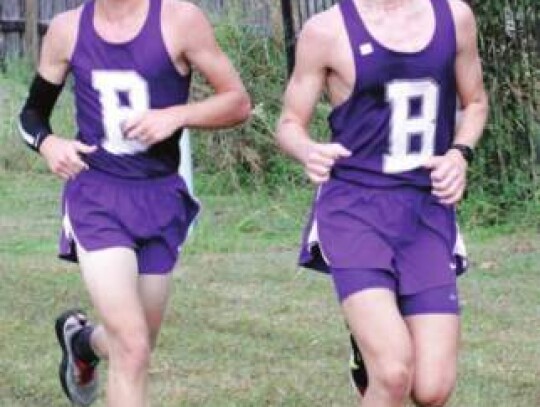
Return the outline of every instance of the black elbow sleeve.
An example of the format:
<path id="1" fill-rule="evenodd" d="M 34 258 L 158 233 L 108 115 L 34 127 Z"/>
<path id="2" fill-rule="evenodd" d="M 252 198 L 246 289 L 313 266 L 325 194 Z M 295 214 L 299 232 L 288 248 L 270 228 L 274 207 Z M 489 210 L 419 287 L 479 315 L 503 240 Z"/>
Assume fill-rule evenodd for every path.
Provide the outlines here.
<path id="1" fill-rule="evenodd" d="M 50 122 L 50 116 L 63 87 L 63 83 L 59 85 L 49 82 L 38 74 L 35 77 L 30 87 L 28 96 L 19 116 L 19 131 L 25 143 L 34 150 L 38 151 L 41 144 L 46 137 L 52 133 Z"/>

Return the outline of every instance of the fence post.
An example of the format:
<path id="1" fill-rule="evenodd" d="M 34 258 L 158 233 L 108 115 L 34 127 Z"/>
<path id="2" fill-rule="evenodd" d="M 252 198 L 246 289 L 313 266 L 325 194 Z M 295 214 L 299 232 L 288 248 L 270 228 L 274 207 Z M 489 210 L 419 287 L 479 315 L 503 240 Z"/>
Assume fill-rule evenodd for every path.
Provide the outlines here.
<path id="1" fill-rule="evenodd" d="M 24 44 L 25 53 L 27 57 L 34 66 L 36 66 L 38 62 L 39 37 L 38 30 L 38 0 L 25 0 L 25 21 Z"/>
<path id="2" fill-rule="evenodd" d="M 275 40 L 281 41 L 283 38 L 283 31 L 284 33 L 283 25 L 283 21 L 282 17 L 281 8 L 278 4 L 273 2 L 269 2 L 270 6 L 270 19 L 272 31 L 272 34 Z"/>
<path id="3" fill-rule="evenodd" d="M 0 29 L 0 72 L 5 72 L 6 67 L 5 62 L 5 53 L 6 55 L 4 35 L 2 31 Z M 0 3 L 0 19 L 3 15 L 3 11 L 2 9 L 3 5 L 4 4 Z"/>
<path id="4" fill-rule="evenodd" d="M 291 0 L 281 0 L 281 4 L 282 12 L 285 41 L 285 45 L 287 57 L 287 62 L 288 74 L 290 75 L 294 67 L 295 59 L 295 33 L 293 17 L 292 13 L 292 9 Z"/>

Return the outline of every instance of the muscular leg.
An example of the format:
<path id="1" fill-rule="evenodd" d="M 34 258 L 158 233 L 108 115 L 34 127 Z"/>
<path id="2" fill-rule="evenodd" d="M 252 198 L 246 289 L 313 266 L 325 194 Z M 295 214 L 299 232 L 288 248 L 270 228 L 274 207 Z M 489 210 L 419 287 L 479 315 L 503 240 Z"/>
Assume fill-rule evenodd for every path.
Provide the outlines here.
<path id="1" fill-rule="evenodd" d="M 170 294 L 172 279 L 172 273 L 162 275 L 142 275 L 139 277 L 138 286 L 140 298 L 144 312 L 149 331 L 151 349 L 154 350 Z M 101 359 L 108 359 L 108 354 L 107 337 L 104 327 L 100 325 L 94 329 L 91 339 L 92 346 Z"/>
<path id="2" fill-rule="evenodd" d="M 172 279 L 172 273 L 160 275 L 147 274 L 139 276 L 139 289 L 140 297 L 144 311 L 147 324 L 149 331 L 149 338 L 151 349 L 155 347 L 170 294 Z"/>
<path id="3" fill-rule="evenodd" d="M 413 374 L 413 350 L 410 334 L 397 306 L 394 293 L 387 289 L 374 288 L 361 291 L 346 298 L 342 303 L 342 307 L 349 326 L 362 352 L 370 381 L 362 403 L 362 407 L 403 407 L 410 392 Z"/>
<path id="4" fill-rule="evenodd" d="M 107 406 L 112 407 L 128 406 L 133 407 L 143 407 L 146 402 L 147 373 L 150 353 L 150 334 L 138 287 L 138 270 L 136 256 L 132 250 L 125 248 L 113 248 L 89 253 L 79 249 L 78 254 L 84 280 L 95 308 L 104 326 L 98 327 L 92 338 L 92 344 L 95 350 L 109 359 L 109 369 L 107 391 Z"/>
<path id="5" fill-rule="evenodd" d="M 407 317 L 406 322 L 412 336 L 415 358 L 415 371 L 412 394 L 413 398 L 418 406 L 427 407 L 443 407 L 450 397 L 456 381 L 457 359 L 460 330 L 459 316 L 452 314 L 426 314 Z"/>

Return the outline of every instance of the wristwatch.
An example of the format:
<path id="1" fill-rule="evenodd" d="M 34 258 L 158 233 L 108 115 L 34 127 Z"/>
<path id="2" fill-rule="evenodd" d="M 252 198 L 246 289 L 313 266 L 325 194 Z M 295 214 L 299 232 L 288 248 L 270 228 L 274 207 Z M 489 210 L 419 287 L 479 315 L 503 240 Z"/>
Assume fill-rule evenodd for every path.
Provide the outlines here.
<path id="1" fill-rule="evenodd" d="M 453 144 L 450 148 L 450 149 L 454 149 L 459 151 L 468 164 L 471 164 L 474 159 L 475 154 L 473 148 L 463 144 Z"/>

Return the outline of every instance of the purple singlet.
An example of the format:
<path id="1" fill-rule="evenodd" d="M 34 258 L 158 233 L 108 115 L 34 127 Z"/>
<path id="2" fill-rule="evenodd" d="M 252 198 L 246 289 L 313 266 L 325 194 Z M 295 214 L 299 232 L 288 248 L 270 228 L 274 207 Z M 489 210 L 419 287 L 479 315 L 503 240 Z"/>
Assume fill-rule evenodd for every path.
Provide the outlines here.
<path id="1" fill-rule="evenodd" d="M 368 32 L 352 0 L 341 0 L 340 6 L 354 56 L 356 71 L 356 83 L 350 98 L 334 109 L 329 118 L 333 142 L 338 142 L 354 153 L 351 157 L 338 161 L 333 170 L 333 177 L 366 186 L 384 187 L 406 185 L 429 189 L 431 185 L 429 174 L 422 166 L 430 156 L 444 154 L 452 143 L 455 129 L 456 89 L 454 67 L 456 51 L 455 29 L 451 12 L 446 0 L 431 1 L 435 14 L 436 28 L 430 43 L 421 52 L 409 53 L 393 51 L 383 46 Z"/>
<path id="2" fill-rule="evenodd" d="M 181 75 L 173 64 L 165 46 L 161 31 L 160 17 L 162 0 L 150 0 L 148 16 L 140 32 L 130 41 L 123 43 L 109 43 L 100 37 L 94 27 L 95 0 L 85 3 L 81 16 L 78 37 L 71 63 L 71 68 L 75 82 L 74 91 L 77 111 L 78 139 L 84 143 L 101 147 L 97 152 L 89 155 L 85 159 L 91 168 L 116 176 L 126 178 L 140 178 L 157 177 L 176 173 L 179 165 L 179 153 L 178 140 L 180 132 L 160 143 L 149 148 L 136 141 L 127 140 L 123 137 L 122 124 L 127 118 L 150 109 L 155 109 L 187 103 L 191 77 Z"/>

